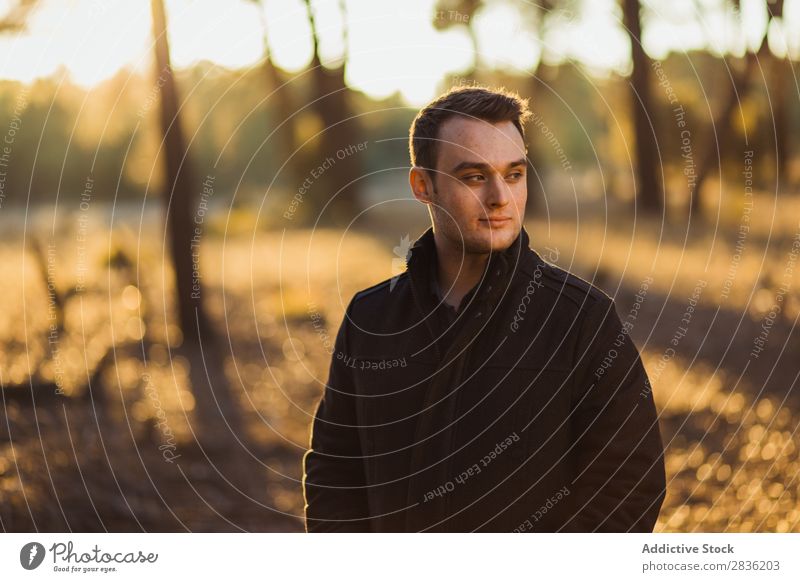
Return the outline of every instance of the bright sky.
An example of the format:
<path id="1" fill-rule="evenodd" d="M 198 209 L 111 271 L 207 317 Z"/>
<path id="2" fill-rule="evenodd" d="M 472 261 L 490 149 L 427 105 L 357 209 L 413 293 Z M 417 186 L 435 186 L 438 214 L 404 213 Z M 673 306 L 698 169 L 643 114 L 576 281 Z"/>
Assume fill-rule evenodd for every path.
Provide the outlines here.
<path id="1" fill-rule="evenodd" d="M 152 68 L 150 0 L 39 0 L 43 3 L 33 14 L 26 32 L 0 37 L 0 77 L 26 81 L 52 74 L 65 67 L 74 82 L 88 88 L 112 75 L 124 66 L 133 66 L 144 72 Z M 377 99 L 399 91 L 410 104 L 420 104 L 433 97 L 444 74 L 466 71 L 475 57 L 466 27 L 457 23 L 448 30 L 437 31 L 432 24 L 435 0 L 347 0 L 350 53 L 347 83 Z M 601 74 L 628 67 L 628 40 L 619 22 L 620 14 L 615 0 L 580 0 L 577 14 L 562 14 L 540 44 L 535 32 L 535 4 L 524 0 L 492 0 L 474 17 L 481 63 L 492 67 L 529 70 L 543 57 L 548 63 L 574 57 L 591 71 Z M 260 5 L 252 0 L 166 0 L 173 64 L 181 68 L 203 59 L 231 68 L 251 66 L 263 57 Z M 722 8 L 728 4 L 725 0 L 672 0 L 668 3 L 650 0 L 645 23 L 645 47 L 654 58 L 663 58 L 670 51 L 710 47 L 739 53 L 745 49 L 735 16 Z M 279 66 L 294 73 L 302 70 L 311 59 L 310 31 L 302 0 L 265 0 L 265 14 L 273 57 Z M 324 60 L 342 57 L 342 18 L 338 9 L 339 0 L 314 0 Z M 762 0 L 742 0 L 746 43 L 755 45 L 766 21 Z M 780 27 L 769 31 L 770 46 L 778 53 L 800 54 L 800 34 L 787 40 Z M 800 0 L 786 0 L 784 30 L 800 30 Z M 1 14 L 11 0 L 0 0 Z M 702 18 L 697 15 L 697 5 L 703 6 Z"/>

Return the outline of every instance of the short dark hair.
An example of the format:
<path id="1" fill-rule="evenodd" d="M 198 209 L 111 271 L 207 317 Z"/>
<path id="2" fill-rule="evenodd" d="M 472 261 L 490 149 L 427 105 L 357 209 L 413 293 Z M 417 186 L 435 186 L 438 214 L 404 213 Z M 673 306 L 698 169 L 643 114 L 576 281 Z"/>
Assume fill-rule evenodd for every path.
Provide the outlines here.
<path id="1" fill-rule="evenodd" d="M 455 86 L 432 101 L 419 111 L 410 127 L 409 144 L 411 164 L 432 171 L 435 167 L 438 142 L 437 137 L 441 124 L 446 120 L 458 115 L 479 119 L 493 123 L 511 121 L 525 139 L 524 125 L 531 116 L 527 99 L 522 99 L 517 93 L 501 88 L 493 89 L 481 86 Z"/>

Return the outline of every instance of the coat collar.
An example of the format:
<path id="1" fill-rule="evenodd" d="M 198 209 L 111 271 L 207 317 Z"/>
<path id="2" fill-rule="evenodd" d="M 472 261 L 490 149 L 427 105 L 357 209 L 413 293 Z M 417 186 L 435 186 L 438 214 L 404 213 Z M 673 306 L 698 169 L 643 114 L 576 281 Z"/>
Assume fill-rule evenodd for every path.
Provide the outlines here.
<path id="1" fill-rule="evenodd" d="M 529 235 L 523 225 L 518 235 L 509 247 L 501 251 L 492 252 L 474 292 L 466 305 L 462 307 L 463 311 L 475 305 L 492 311 L 507 289 L 514 274 L 530 257 L 532 252 L 529 246 Z M 430 291 L 434 288 L 435 264 L 437 257 L 433 227 L 429 227 L 410 247 L 406 263 L 413 291 L 423 312 L 427 313 L 436 307 L 435 300 Z"/>

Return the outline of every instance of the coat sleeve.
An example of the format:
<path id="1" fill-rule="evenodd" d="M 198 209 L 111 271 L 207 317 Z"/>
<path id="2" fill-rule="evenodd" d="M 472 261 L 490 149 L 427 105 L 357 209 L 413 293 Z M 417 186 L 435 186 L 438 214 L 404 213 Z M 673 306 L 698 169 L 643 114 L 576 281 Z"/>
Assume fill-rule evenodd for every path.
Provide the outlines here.
<path id="1" fill-rule="evenodd" d="M 369 530 L 366 482 L 356 412 L 356 398 L 352 370 L 347 364 L 351 356 L 348 343 L 348 331 L 353 302 L 351 301 L 337 335 L 330 365 L 329 377 L 312 423 L 310 446 L 303 459 L 303 486 L 306 532 L 364 532 Z"/>
<path id="2" fill-rule="evenodd" d="M 572 508 L 565 531 L 652 532 L 666 492 L 663 449 L 651 387 L 639 354 L 629 334 L 631 324 L 623 325 L 615 310 L 612 299 L 605 297 L 590 308 L 584 320 L 578 344 L 572 399 L 571 425 L 574 437 L 573 459 Z"/>

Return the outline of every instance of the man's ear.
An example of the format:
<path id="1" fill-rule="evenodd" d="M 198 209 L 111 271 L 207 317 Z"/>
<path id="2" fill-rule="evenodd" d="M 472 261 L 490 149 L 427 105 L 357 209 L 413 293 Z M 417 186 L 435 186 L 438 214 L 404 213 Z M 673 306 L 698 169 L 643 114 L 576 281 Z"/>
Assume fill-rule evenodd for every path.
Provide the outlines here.
<path id="1" fill-rule="evenodd" d="M 416 199 L 425 204 L 431 204 L 434 191 L 433 184 L 429 172 L 423 168 L 418 166 L 414 166 L 410 169 L 409 176 L 409 183 L 413 194 Z"/>

